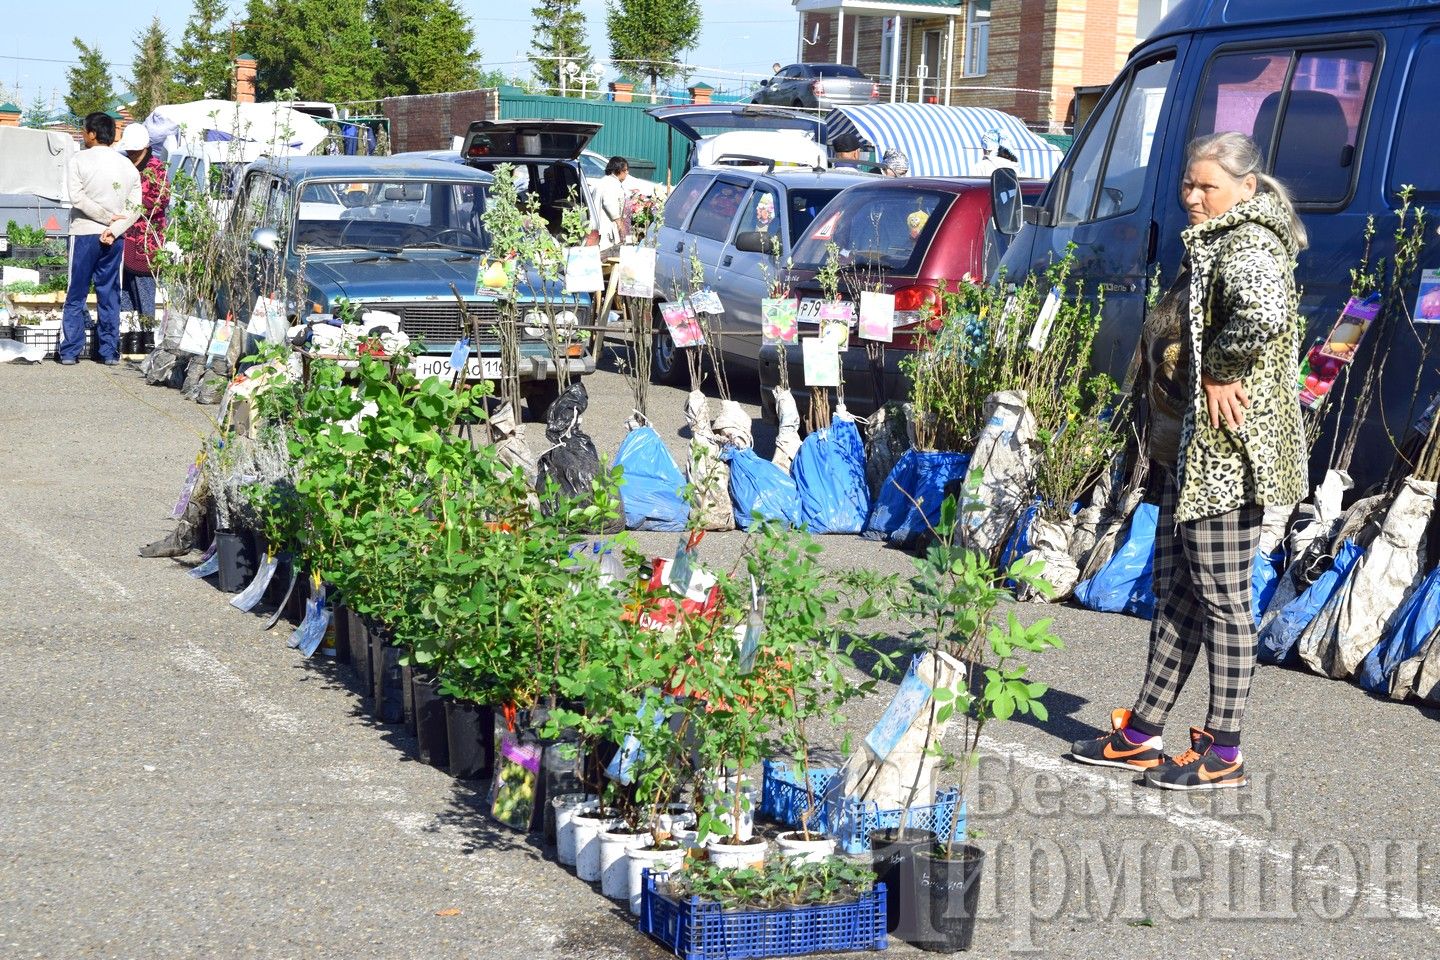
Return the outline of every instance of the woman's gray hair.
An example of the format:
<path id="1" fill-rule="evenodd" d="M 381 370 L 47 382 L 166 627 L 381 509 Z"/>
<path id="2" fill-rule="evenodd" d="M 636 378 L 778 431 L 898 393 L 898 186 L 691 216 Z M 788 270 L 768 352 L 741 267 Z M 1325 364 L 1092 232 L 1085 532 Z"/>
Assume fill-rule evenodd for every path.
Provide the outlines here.
<path id="1" fill-rule="evenodd" d="M 1296 211 L 1288 188 L 1280 181 L 1263 171 L 1263 156 L 1257 144 L 1251 137 L 1239 132 L 1228 131 L 1203 136 L 1191 141 L 1186 152 L 1186 167 L 1198 161 L 1207 160 L 1215 162 L 1229 175 L 1238 181 L 1253 174 L 1257 181 L 1257 191 L 1272 193 L 1279 202 L 1289 222 L 1291 232 L 1299 250 L 1308 247 L 1308 233 Z"/>

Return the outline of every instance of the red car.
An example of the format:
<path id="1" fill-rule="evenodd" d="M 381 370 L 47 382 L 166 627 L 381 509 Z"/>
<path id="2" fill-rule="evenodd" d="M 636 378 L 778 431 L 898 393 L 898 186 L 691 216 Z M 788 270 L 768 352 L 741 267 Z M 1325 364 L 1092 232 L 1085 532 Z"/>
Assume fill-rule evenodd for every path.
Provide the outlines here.
<path id="1" fill-rule="evenodd" d="M 966 278 L 983 281 L 997 264 L 1008 239 L 993 229 L 990 180 L 979 179 L 897 178 L 875 180 L 847 188 L 817 214 L 794 249 L 791 295 L 801 299 L 802 333 L 807 318 L 823 296 L 817 276 L 832 241 L 838 248 L 841 299 L 858 303 L 860 290 L 878 290 L 895 295 L 895 332 L 881 362 L 871 365 L 863 342 L 852 332 L 850 346 L 841 353 L 847 408 L 862 415 L 892 400 L 906 399 L 910 386 L 898 360 L 913 350 L 924 304 L 938 302 L 940 288 L 954 289 Z M 771 388 L 780 383 L 778 347 L 766 345 L 759 356 L 762 403 L 767 419 L 773 418 Z M 799 400 L 808 395 L 803 379 L 801 351 L 792 347 L 786 350 L 792 391 Z M 1022 183 L 1022 193 L 1032 200 L 1044 190 L 1043 181 Z"/>

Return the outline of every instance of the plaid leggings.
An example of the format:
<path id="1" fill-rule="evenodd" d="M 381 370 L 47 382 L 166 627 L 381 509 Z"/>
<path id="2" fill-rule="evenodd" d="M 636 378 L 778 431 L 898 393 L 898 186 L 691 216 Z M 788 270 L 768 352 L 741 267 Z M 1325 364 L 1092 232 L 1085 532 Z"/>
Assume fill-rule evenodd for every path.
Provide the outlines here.
<path id="1" fill-rule="evenodd" d="M 1256 660 L 1257 640 L 1252 608 L 1251 576 L 1264 509 L 1252 504 L 1213 517 L 1182 524 L 1173 521 L 1178 493 L 1172 468 L 1157 466 L 1150 475 L 1162 477 L 1153 571 L 1156 612 L 1151 628 L 1146 676 L 1130 722 L 1137 731 L 1158 737 L 1203 647 L 1208 655 L 1211 694 L 1205 728 L 1220 745 L 1237 745 Z"/>

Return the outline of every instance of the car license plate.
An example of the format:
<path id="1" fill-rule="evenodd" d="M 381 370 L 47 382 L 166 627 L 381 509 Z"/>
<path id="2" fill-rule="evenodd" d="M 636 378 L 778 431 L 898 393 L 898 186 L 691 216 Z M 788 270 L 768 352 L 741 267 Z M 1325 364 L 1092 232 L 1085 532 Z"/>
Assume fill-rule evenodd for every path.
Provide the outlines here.
<path id="1" fill-rule="evenodd" d="M 454 370 L 447 355 L 422 355 L 413 360 L 410 368 L 418 378 L 423 379 L 434 376 L 446 380 L 454 379 Z M 482 357 L 470 356 L 466 366 L 466 380 L 499 380 L 502 375 L 502 362 L 500 357 Z"/>
<path id="2" fill-rule="evenodd" d="M 800 322 L 814 324 L 818 322 L 821 305 L 826 302 L 819 298 L 803 298 L 798 305 L 797 318 Z"/>

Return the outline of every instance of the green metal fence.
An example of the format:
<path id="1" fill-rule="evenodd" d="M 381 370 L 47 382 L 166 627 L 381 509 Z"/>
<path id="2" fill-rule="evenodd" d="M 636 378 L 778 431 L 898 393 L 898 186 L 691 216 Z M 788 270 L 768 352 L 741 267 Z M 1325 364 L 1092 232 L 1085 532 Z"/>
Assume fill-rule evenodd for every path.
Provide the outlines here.
<path id="1" fill-rule="evenodd" d="M 620 155 L 631 161 L 635 175 L 666 182 L 668 165 L 671 182 L 677 181 L 683 173 L 688 144 L 682 137 L 671 135 L 668 127 L 653 120 L 645 111 L 652 106 L 649 102 L 622 103 L 566 97 L 527 94 L 514 87 L 500 87 L 500 119 L 565 119 L 599 123 L 603 126 L 588 148 L 605 156 Z"/>

